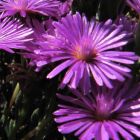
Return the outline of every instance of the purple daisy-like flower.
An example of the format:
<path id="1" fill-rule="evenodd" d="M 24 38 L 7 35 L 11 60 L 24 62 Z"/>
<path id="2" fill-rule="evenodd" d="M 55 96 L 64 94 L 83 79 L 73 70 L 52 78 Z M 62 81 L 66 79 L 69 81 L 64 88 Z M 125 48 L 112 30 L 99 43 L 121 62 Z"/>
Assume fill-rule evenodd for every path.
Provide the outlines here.
<path id="1" fill-rule="evenodd" d="M 0 1 L 0 10 L 1 12 L 5 12 L 3 16 L 5 17 L 8 16 L 12 16 L 16 14 L 17 13 L 21 13 L 19 14 L 23 17 L 26 17 L 26 14 L 29 13 L 38 13 L 48 16 L 55 16 L 55 18 L 58 14 L 57 11 L 58 13 L 60 2 L 57 0 L 2 0 L 4 1 Z"/>
<path id="2" fill-rule="evenodd" d="M 123 26 L 117 26 L 113 24 L 111 20 L 106 21 L 105 23 L 99 22 L 94 20 L 90 22 L 88 22 L 85 16 L 81 17 L 79 13 L 73 15 L 69 14 L 58 22 L 53 23 L 55 30 L 56 36 L 52 35 L 47 35 L 47 42 L 40 42 L 40 48 L 32 53 L 36 54 L 36 59 L 32 60 L 37 64 L 37 70 L 41 68 L 45 65 L 51 63 L 59 61 L 59 65 L 50 72 L 47 76 L 47 78 L 52 78 L 54 77 L 67 68 L 67 71 L 62 81 L 61 86 L 62 87 L 68 84 L 71 88 L 75 88 L 79 87 L 82 88 L 83 92 L 87 93 L 91 86 L 90 79 L 94 79 L 99 86 L 103 86 L 105 85 L 110 88 L 113 88 L 111 80 L 115 80 L 124 81 L 126 76 L 128 76 L 128 74 L 131 70 L 125 65 L 133 64 L 136 59 L 137 61 L 137 56 L 132 52 L 120 51 L 120 48 L 126 45 L 130 38 L 131 34 L 128 32 L 123 30 Z"/>
<path id="3" fill-rule="evenodd" d="M 127 3 L 135 10 L 139 13 L 140 13 L 140 0 L 127 0 Z"/>
<path id="4" fill-rule="evenodd" d="M 79 140 L 94 140 L 92 139 L 99 140 L 120 140 L 120 134 L 124 139 L 125 140 L 135 140 L 134 135 L 138 137 L 140 137 L 140 100 L 139 96 L 140 92 L 140 85 L 129 81 L 124 83 L 125 84 L 115 83 L 115 88 L 113 89 L 109 89 L 98 87 L 94 88 L 94 90 L 89 94 L 85 95 L 85 96 L 78 91 L 74 90 L 72 95 L 71 96 L 58 94 L 57 95 L 63 102 L 64 103 L 58 105 L 59 109 L 58 110 L 54 112 L 55 118 L 55 122 L 59 123 L 58 130 L 63 134 L 75 133 L 74 134 L 74 135 L 79 137 Z"/>
<path id="5" fill-rule="evenodd" d="M 32 40 L 32 38 L 28 37 L 33 33 L 32 29 L 30 29 L 26 27 L 23 26 L 19 21 L 19 20 L 14 19 L 12 20 L 8 18 L 4 18 L 6 19 L 0 20 L 0 51 L 1 49 L 11 53 L 15 52 L 12 50 L 15 49 L 25 49 L 26 47 L 24 43 Z"/>

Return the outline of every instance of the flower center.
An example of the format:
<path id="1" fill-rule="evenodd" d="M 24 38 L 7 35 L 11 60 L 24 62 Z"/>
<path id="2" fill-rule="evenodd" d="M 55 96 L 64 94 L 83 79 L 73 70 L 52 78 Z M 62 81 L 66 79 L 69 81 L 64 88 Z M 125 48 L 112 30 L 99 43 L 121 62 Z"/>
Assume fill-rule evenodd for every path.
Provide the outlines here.
<path id="1" fill-rule="evenodd" d="M 90 47 L 77 45 L 75 48 L 75 50 L 73 54 L 74 57 L 80 60 L 82 60 L 88 62 L 92 62 L 95 57 L 97 56 L 97 53 L 95 49 L 91 49 Z"/>
<path id="2" fill-rule="evenodd" d="M 111 119 L 109 118 L 113 115 L 112 114 L 111 112 L 114 106 L 114 100 L 112 99 L 110 99 L 105 96 L 104 96 L 100 95 L 102 96 L 97 96 L 96 101 L 96 105 L 95 118 L 96 120 L 101 121 Z"/>

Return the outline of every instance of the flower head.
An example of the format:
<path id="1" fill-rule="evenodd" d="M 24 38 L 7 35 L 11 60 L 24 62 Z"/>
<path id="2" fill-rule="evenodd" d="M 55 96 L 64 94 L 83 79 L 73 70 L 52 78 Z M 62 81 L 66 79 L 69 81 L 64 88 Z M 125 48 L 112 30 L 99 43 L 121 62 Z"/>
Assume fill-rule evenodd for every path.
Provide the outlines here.
<path id="1" fill-rule="evenodd" d="M 29 36 L 33 33 L 32 29 L 30 29 L 26 27 L 23 26 L 19 21 L 19 20 L 14 19 L 12 20 L 8 18 L 4 18 L 6 19 L 0 20 L 0 49 L 5 50 L 5 51 L 13 53 L 13 50 L 11 49 L 25 49 L 26 47 L 24 43 L 32 40 Z"/>
<path id="2" fill-rule="evenodd" d="M 131 71 L 126 65 L 133 64 L 137 58 L 133 52 L 120 52 L 120 48 L 128 43 L 131 33 L 124 31 L 122 25 L 118 26 L 114 25 L 110 19 L 104 23 L 100 23 L 94 20 L 89 23 L 84 15 L 82 18 L 78 12 L 74 15 L 69 14 L 64 18 L 58 22 L 53 23 L 55 30 L 55 35 L 47 35 L 46 39 L 47 41 L 40 42 L 40 48 L 34 51 L 33 53 L 36 54 L 36 59 L 32 60 L 37 64 L 37 70 L 43 66 L 47 64 L 59 61 L 59 65 L 50 72 L 47 76 L 47 78 L 52 78 L 59 74 L 62 70 L 68 69 L 62 81 L 61 86 L 62 87 L 68 84 L 71 88 L 75 88 L 80 87 L 86 94 L 88 89 L 89 90 L 91 85 L 89 80 L 94 79 L 99 86 L 105 86 L 112 88 L 111 80 L 115 80 L 124 81 L 124 76 L 128 75 L 127 73 Z"/>
<path id="3" fill-rule="evenodd" d="M 78 91 L 74 90 L 72 95 L 71 96 L 67 96 L 59 94 L 58 93 L 58 97 L 63 101 L 63 104 L 58 105 L 59 109 L 58 110 L 54 112 L 55 118 L 55 122 L 59 123 L 58 130 L 63 134 L 75 133 L 74 134 L 74 135 L 79 137 L 79 140 L 110 140 L 108 139 L 116 140 L 120 140 L 119 135 L 121 135 L 124 139 L 125 140 L 134 140 L 134 135 L 135 135 L 140 138 L 140 130 L 138 126 L 140 125 L 140 100 L 139 96 L 140 92 L 140 85 L 135 83 L 135 85 L 131 83 L 133 81 L 129 81 L 124 84 L 118 83 L 115 82 L 115 88 L 113 89 L 109 89 L 98 87 L 94 88 L 94 90 L 89 94 L 85 95 L 85 96 Z"/>
<path id="4" fill-rule="evenodd" d="M 23 17 L 26 17 L 27 13 L 38 13 L 48 16 L 56 16 L 58 15 L 57 12 L 59 9 L 60 2 L 57 0 L 2 0 L 4 1 L 0 1 L 0 10 L 1 12 L 5 12 L 4 17 L 8 16 L 12 16 L 16 14 L 17 13 L 21 13 L 19 14 Z"/>
<path id="5" fill-rule="evenodd" d="M 140 0 L 127 0 L 127 3 L 135 10 L 139 13 L 140 13 Z"/>

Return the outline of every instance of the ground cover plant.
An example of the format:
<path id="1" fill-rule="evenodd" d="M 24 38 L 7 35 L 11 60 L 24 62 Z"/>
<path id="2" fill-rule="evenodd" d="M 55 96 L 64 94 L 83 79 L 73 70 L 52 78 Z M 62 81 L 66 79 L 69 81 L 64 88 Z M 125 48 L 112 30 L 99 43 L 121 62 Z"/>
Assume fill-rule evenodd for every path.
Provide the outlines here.
<path id="1" fill-rule="evenodd" d="M 140 138 L 140 44 L 140 0 L 48 0 L 0 0 L 0 139 L 3 140 L 139 140 Z"/>

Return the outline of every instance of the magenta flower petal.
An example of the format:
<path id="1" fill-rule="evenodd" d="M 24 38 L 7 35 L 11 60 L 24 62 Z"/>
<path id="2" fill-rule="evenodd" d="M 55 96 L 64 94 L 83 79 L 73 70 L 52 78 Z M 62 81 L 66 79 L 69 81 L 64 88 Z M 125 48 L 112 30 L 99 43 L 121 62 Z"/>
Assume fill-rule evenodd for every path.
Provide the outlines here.
<path id="1" fill-rule="evenodd" d="M 124 16 L 121 16 L 117 18 L 116 23 L 117 27 L 118 25 L 122 25 L 124 29 L 125 30 L 126 30 L 131 33 L 133 33 L 131 34 L 135 33 L 138 23 L 137 21 L 128 17 Z"/>
<path id="2" fill-rule="evenodd" d="M 19 21 L 19 20 L 14 19 L 12 20 L 8 19 L 10 18 L 6 18 L 2 20 L 0 20 L 0 49 L 4 50 L 11 53 L 15 52 L 12 50 L 15 49 L 26 49 L 26 47 L 24 43 L 33 40 L 30 37 L 30 36 L 33 32 L 32 29 L 27 28 L 22 25 Z"/>
<path id="3" fill-rule="evenodd" d="M 21 13 L 19 14 L 23 17 L 26 17 L 27 13 L 38 13 L 48 16 L 56 16 L 54 17 L 58 16 L 58 12 L 60 3 L 60 1 L 56 0 L 2 0 L 4 1 L 0 1 L 0 10 L 1 12 L 5 12 L 4 15 L 4 17 L 8 16 L 12 16 L 17 13 Z"/>
<path id="4" fill-rule="evenodd" d="M 66 14 L 70 11 L 73 1 L 74 0 L 65 0 L 63 3 L 63 0 L 59 0 L 61 1 L 62 1 L 62 2 L 59 9 L 60 9 L 60 15 L 62 15 Z"/>
<path id="5" fill-rule="evenodd" d="M 48 74 L 47 78 L 51 78 L 55 76 L 69 66 L 75 62 L 75 60 L 71 61 L 72 60 L 68 60 L 63 63 L 59 65 L 52 71 L 50 71 L 52 72 Z"/>
<path id="6" fill-rule="evenodd" d="M 139 13 L 140 13 L 140 0 L 127 0 L 127 3 L 135 10 Z"/>

